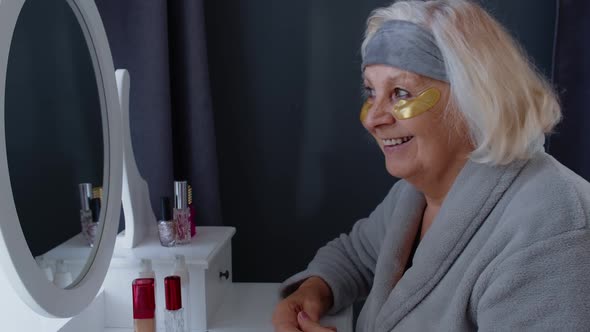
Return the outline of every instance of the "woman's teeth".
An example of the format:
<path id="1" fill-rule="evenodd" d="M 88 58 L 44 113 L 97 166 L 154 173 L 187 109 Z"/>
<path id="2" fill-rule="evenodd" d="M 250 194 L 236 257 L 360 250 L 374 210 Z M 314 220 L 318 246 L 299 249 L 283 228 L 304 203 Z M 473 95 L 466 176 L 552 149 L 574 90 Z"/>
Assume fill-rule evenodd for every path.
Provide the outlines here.
<path id="1" fill-rule="evenodd" d="M 389 139 L 382 139 L 384 146 L 394 146 L 402 144 L 407 142 L 413 138 L 413 136 L 409 136 L 405 137 Z"/>

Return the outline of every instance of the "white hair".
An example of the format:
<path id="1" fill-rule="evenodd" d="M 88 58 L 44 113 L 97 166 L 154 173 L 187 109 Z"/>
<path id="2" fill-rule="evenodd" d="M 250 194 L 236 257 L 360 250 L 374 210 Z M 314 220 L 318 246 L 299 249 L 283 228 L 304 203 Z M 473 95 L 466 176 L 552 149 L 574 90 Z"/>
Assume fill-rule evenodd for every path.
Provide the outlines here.
<path id="1" fill-rule="evenodd" d="M 384 21 L 396 19 L 413 22 L 431 31 L 443 55 L 450 84 L 450 104 L 455 105 L 460 117 L 464 119 L 469 131 L 469 135 L 475 148 L 470 158 L 477 162 L 489 164 L 506 164 L 518 159 L 527 159 L 535 152 L 543 148 L 545 134 L 550 133 L 561 117 L 561 111 L 557 97 L 552 87 L 529 60 L 520 46 L 499 23 L 475 3 L 467 0 L 407 0 L 398 1 L 387 7 L 374 9 L 367 22 L 367 27 L 362 47 L 363 57 L 368 42 Z"/>

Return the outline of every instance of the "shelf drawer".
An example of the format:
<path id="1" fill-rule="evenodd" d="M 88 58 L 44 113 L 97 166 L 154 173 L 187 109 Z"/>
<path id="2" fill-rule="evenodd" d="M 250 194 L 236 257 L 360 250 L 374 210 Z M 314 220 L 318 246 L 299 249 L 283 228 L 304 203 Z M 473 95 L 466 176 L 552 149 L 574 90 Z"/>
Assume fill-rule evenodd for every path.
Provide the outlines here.
<path id="1" fill-rule="evenodd" d="M 214 316 L 227 295 L 230 286 L 232 282 L 231 255 L 231 243 L 229 242 L 223 246 L 211 260 L 207 268 L 202 268 L 198 266 L 189 266 L 191 282 L 191 330 L 206 332 L 207 331 Z"/>
<path id="2" fill-rule="evenodd" d="M 131 283 L 138 275 L 140 269 L 141 259 L 151 259 L 156 278 L 156 319 L 158 327 L 163 329 L 165 304 L 164 285 L 164 278 L 173 273 L 175 255 L 184 254 L 189 276 L 190 325 L 192 331 L 203 332 L 207 331 L 215 313 L 225 298 L 232 281 L 231 236 L 233 232 L 226 236 L 213 236 L 211 228 L 208 234 L 206 229 L 195 238 L 189 246 L 171 248 L 155 247 L 153 253 L 145 248 L 135 249 L 125 256 L 114 256 L 104 283 L 105 305 L 105 328 L 133 329 Z M 211 248 L 197 256 L 196 253 L 204 247 Z"/>
<path id="3" fill-rule="evenodd" d="M 212 262 L 207 270 L 205 270 L 205 281 L 206 285 L 205 292 L 206 296 L 205 297 L 207 312 L 207 321 L 211 323 L 213 317 L 228 294 L 229 287 L 232 283 L 233 276 L 231 254 L 231 243 L 227 243 L 220 251 L 216 258 L 212 260 Z M 208 323 L 206 327 L 211 327 Z"/>

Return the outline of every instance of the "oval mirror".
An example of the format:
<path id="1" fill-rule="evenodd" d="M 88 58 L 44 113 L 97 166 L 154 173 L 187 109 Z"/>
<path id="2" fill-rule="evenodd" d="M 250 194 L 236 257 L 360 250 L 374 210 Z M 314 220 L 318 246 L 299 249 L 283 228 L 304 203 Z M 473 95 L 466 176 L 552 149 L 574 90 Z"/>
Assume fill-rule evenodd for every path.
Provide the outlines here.
<path id="1" fill-rule="evenodd" d="M 121 172 L 121 152 L 118 121 L 120 113 L 114 80 L 114 69 L 104 30 L 94 3 L 86 0 L 17 0 L 0 2 L 0 44 L 1 104 L 0 190 L 6 199 L 0 205 L 0 228 L 7 257 L 0 257 L 15 288 L 32 308 L 47 316 L 66 317 L 74 315 L 86 307 L 98 290 L 106 272 L 114 244 L 120 210 Z"/>
<path id="2" fill-rule="evenodd" d="M 64 0 L 29 0 L 24 3 L 16 24 L 10 48 L 6 76 L 4 121 L 8 167 L 12 191 L 19 221 L 29 249 L 50 280 L 60 287 L 68 287 L 80 275 L 81 269 L 91 256 L 91 249 L 102 231 L 100 216 L 102 201 L 104 154 L 100 98 L 92 59 L 81 28 L 70 6 Z M 64 264 L 75 257 L 80 264 Z"/>

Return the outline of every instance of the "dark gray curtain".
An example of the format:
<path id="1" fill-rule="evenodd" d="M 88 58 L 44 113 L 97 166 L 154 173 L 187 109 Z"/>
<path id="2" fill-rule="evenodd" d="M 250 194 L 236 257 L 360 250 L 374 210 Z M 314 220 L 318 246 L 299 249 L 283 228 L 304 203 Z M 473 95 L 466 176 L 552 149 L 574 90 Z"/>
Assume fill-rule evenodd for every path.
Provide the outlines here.
<path id="1" fill-rule="evenodd" d="M 305 267 L 319 247 L 340 233 L 348 232 L 355 221 L 369 214 L 384 196 L 395 180 L 385 171 L 382 155 L 357 120 L 361 103 L 359 49 L 366 18 L 374 7 L 390 4 L 391 0 L 327 1 L 233 0 L 216 1 L 146 0 L 97 0 L 107 31 L 117 67 L 128 68 L 132 76 L 131 114 L 133 143 L 140 170 L 151 185 L 153 204 L 160 194 L 170 193 L 173 177 L 186 176 L 194 185 L 202 224 L 221 224 L 217 185 L 218 171 L 224 224 L 238 227 L 233 242 L 234 281 L 276 282 Z M 482 4 L 504 23 L 524 45 L 543 72 L 550 73 L 555 17 L 555 0 L 480 0 Z M 205 17 L 208 62 L 204 54 L 203 17 Z M 215 113 L 211 112 L 207 81 L 210 70 L 211 94 Z"/>
<path id="2" fill-rule="evenodd" d="M 218 225 L 222 224 L 219 197 L 215 137 L 209 93 L 208 75 L 204 31 L 203 1 L 187 0 L 166 1 L 162 0 L 96 0 L 108 37 L 116 68 L 127 68 L 131 76 L 130 117 L 132 142 L 139 171 L 149 184 L 152 204 L 157 216 L 159 212 L 159 198 L 164 195 L 173 196 L 173 180 L 186 180 L 193 186 L 193 195 L 197 216 L 197 225 Z"/>
<path id="3" fill-rule="evenodd" d="M 550 139 L 550 152 L 560 161 L 586 179 L 590 181 L 590 141 L 587 136 L 590 131 L 590 43 L 590 19 L 590 2 L 581 0 L 561 0 L 560 3 L 557 34 L 554 73 L 554 81 L 560 93 L 564 119 L 557 129 L 557 133 Z"/>
<path id="4" fill-rule="evenodd" d="M 238 228 L 233 243 L 233 268 L 235 281 L 276 282 L 305 267 L 318 248 L 341 233 L 348 232 L 355 221 L 365 216 L 375 207 L 395 181 L 385 170 L 382 155 L 360 123 L 361 89 L 359 47 L 365 18 L 373 7 L 390 1 L 331 1 L 227 0 L 206 2 L 206 26 L 220 170 L 220 183 L 224 222 Z"/>
<path id="5" fill-rule="evenodd" d="M 372 9 L 390 4 L 393 0 L 322 0 L 285 1 L 277 0 L 225 0 L 205 2 L 209 62 L 219 156 L 221 196 L 225 223 L 238 227 L 233 243 L 234 281 L 277 282 L 305 267 L 318 248 L 341 233 L 348 232 L 355 221 L 368 215 L 383 198 L 395 180 L 385 170 L 382 154 L 360 124 L 358 117 L 361 104 L 360 56 L 359 51 L 366 19 Z M 482 4 L 508 28 L 524 46 L 543 72 L 550 73 L 554 34 L 555 0 L 480 0 Z"/>

